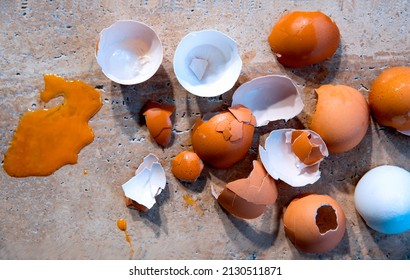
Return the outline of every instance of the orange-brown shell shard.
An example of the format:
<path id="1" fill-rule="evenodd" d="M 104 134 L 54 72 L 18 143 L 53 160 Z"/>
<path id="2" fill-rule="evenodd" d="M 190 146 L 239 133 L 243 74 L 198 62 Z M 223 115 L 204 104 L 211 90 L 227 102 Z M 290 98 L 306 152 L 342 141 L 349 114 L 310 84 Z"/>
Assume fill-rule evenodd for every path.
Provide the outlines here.
<path id="1" fill-rule="evenodd" d="M 171 166 L 171 171 L 175 177 L 181 180 L 190 182 L 194 182 L 200 175 L 204 166 L 201 159 L 197 155 L 196 153 L 188 151 L 183 151 L 176 156 L 172 161 Z"/>
<path id="2" fill-rule="evenodd" d="M 315 164 L 323 159 L 324 155 L 322 154 L 320 145 L 312 143 L 310 139 L 310 135 L 307 131 L 295 130 L 292 134 L 291 146 L 294 153 L 300 160 L 302 162 L 306 165 L 311 165 Z"/>
<path id="3" fill-rule="evenodd" d="M 65 102 L 52 108 L 35 111 L 30 111 L 23 114 L 21 118 L 9 148 L 5 156 L 3 167 L 8 174 L 15 177 L 40 176 L 50 175 L 65 164 L 73 164 L 77 162 L 79 151 L 85 146 L 91 143 L 94 139 L 94 135 L 92 130 L 88 123 L 89 119 L 98 112 L 102 105 L 100 94 L 95 88 L 81 81 L 67 81 L 63 78 L 55 75 L 44 75 L 45 89 L 39 94 L 42 101 L 47 102 L 54 98 L 62 96 Z"/>
<path id="4" fill-rule="evenodd" d="M 166 105 L 153 101 L 149 101 L 143 109 L 143 115 L 145 116 L 146 124 L 151 135 L 157 143 L 163 147 L 165 147 L 170 143 L 171 139 L 172 131 L 172 127 L 171 116 L 175 110 L 175 106 L 170 105 Z"/>

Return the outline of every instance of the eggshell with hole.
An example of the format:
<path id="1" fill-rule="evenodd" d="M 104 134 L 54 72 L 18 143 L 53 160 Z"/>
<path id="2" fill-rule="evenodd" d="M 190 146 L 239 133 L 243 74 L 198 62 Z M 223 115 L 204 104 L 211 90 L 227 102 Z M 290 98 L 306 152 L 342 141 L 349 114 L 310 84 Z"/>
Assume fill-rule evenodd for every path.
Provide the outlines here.
<path id="1" fill-rule="evenodd" d="M 343 238 L 346 230 L 346 221 L 344 213 L 341 207 L 334 199 L 327 195 L 313 194 L 302 195 L 292 200 L 285 210 L 283 218 L 284 228 L 286 234 L 290 241 L 301 251 L 308 253 L 321 253 L 329 251 L 335 248 Z"/>

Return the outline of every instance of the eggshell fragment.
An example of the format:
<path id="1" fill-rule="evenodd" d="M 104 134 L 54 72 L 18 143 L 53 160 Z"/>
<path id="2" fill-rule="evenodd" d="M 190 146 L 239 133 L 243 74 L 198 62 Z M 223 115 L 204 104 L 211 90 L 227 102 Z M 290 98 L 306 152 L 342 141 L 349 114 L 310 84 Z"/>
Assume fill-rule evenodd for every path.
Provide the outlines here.
<path id="1" fill-rule="evenodd" d="M 398 166 L 387 165 L 383 165 L 370 170 L 361 178 L 356 186 L 354 196 L 355 207 L 360 215 L 365 221 L 368 226 L 377 231 L 387 234 L 398 234 L 410 230 L 410 172 Z"/>
<path id="2" fill-rule="evenodd" d="M 172 132 L 172 127 L 171 116 L 175 110 L 175 106 L 162 104 L 153 101 L 149 101 L 143 108 L 143 115 L 145 116 L 146 124 L 151 135 L 160 146 L 165 147 L 170 143 Z"/>
<path id="3" fill-rule="evenodd" d="M 215 168 L 228 168 L 244 158 L 247 154 L 252 142 L 254 130 L 255 119 L 250 110 L 241 105 L 236 105 L 227 111 L 218 113 L 205 115 L 203 118 L 197 120 L 192 130 L 192 143 L 194 151 L 204 162 Z"/>
<path id="4" fill-rule="evenodd" d="M 232 105 L 242 104 L 251 110 L 256 119 L 257 127 L 267 125 L 270 121 L 274 121 L 283 119 L 287 121 L 299 114 L 303 110 L 304 105 L 300 95 L 300 91 L 290 78 L 280 75 L 270 75 L 256 78 L 241 85 L 234 93 L 232 99 Z"/>
<path id="5" fill-rule="evenodd" d="M 334 199 L 327 195 L 312 194 L 308 194 L 296 198 L 292 201 L 285 210 L 283 220 L 285 233 L 295 247 L 304 252 L 309 253 L 321 253 L 329 251 L 336 247 L 342 239 L 346 230 L 346 221 L 344 213 L 341 207 Z"/>
<path id="6" fill-rule="evenodd" d="M 410 67 L 392 67 L 386 70 L 385 70 L 374 80 L 369 93 L 369 104 L 373 115 L 380 125 L 389 126 L 395 128 L 400 132 L 406 135 L 410 136 Z"/>
<path id="7" fill-rule="evenodd" d="M 163 56 L 163 52 L 162 43 L 153 29 L 141 22 L 130 20 L 119 20 L 107 28 L 103 29 L 100 33 L 96 48 L 96 59 L 104 74 L 111 80 L 120 84 L 126 85 L 130 85 L 144 82 L 150 78 L 155 74 L 162 62 Z"/>
<path id="8" fill-rule="evenodd" d="M 202 30 L 204 31 L 191 32 L 182 39 L 176 48 L 173 63 L 175 74 L 179 82 L 186 90 L 195 95 L 205 97 L 217 96 L 231 89 L 237 80 L 240 74 L 242 66 L 242 61 L 239 55 L 237 45 L 233 39 L 221 32 L 216 30 Z"/>
<path id="9" fill-rule="evenodd" d="M 148 154 L 144 159 L 137 169 L 134 176 L 122 186 L 125 196 L 140 205 L 149 209 L 156 203 L 155 197 L 159 195 L 166 186 L 166 179 L 164 170 L 159 162 L 158 158 L 153 154 Z"/>
<path id="10" fill-rule="evenodd" d="M 314 114 L 309 128 L 319 134 L 325 142 L 328 148 L 330 153 L 341 153 L 351 150 L 361 142 L 365 135 L 369 126 L 370 120 L 370 110 L 367 102 L 362 94 L 355 89 L 344 85 L 324 85 L 315 90 L 318 95 L 318 101 L 316 106 L 316 110 Z"/>
<path id="11" fill-rule="evenodd" d="M 216 194 L 214 189 L 214 195 L 217 199 L 218 203 L 228 212 L 237 217 L 245 219 L 253 219 L 258 217 L 263 214 L 267 205 L 275 203 L 278 195 L 278 191 L 275 182 L 266 171 L 263 166 L 259 161 L 253 160 L 253 169 L 247 178 L 239 179 L 232 182 L 228 183 L 220 194 Z"/>
<path id="12" fill-rule="evenodd" d="M 259 145 L 259 155 L 264 166 L 270 175 L 275 179 L 279 179 L 294 187 L 299 187 L 315 183 L 320 177 L 320 172 L 319 167 L 322 160 L 328 156 L 328 151 L 325 143 L 318 134 L 313 131 L 309 130 L 279 129 L 280 130 L 273 130 L 266 139 L 264 145 Z"/>
<path id="13" fill-rule="evenodd" d="M 175 177 L 183 181 L 194 182 L 200 175 L 203 169 L 204 165 L 201 160 L 196 153 L 189 151 L 183 151 L 176 156 L 172 161 L 171 166 L 171 171 Z"/>

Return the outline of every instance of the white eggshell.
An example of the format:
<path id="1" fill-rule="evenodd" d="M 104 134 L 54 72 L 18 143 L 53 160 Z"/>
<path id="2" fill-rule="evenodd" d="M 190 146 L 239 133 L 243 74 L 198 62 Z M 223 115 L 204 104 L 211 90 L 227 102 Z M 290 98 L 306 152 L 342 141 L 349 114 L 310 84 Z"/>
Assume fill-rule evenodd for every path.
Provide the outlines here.
<path id="1" fill-rule="evenodd" d="M 372 169 L 365 174 L 359 181 L 355 189 L 354 198 L 355 206 L 358 212 L 365 221 L 369 227 L 377 231 L 388 234 L 395 234 L 404 232 L 410 229 L 410 172 L 400 167 L 389 165 L 384 165 Z"/>
<path id="2" fill-rule="evenodd" d="M 102 30 L 99 35 L 99 40 L 96 49 L 96 58 L 98 63 L 102 69 L 103 73 L 111 80 L 120 84 L 129 85 L 141 83 L 149 79 L 155 74 L 162 62 L 163 56 L 163 51 L 162 44 L 155 31 L 148 26 L 138 21 L 126 20 L 119 20 L 109 27 Z"/>
<path id="3" fill-rule="evenodd" d="M 221 32 L 216 30 L 202 30 L 204 31 L 192 32 L 185 36 L 180 42 L 177 47 L 174 55 L 173 64 L 175 74 L 179 82 L 186 90 L 195 95 L 205 97 L 209 97 L 221 95 L 232 88 L 239 77 L 242 67 L 242 61 L 239 55 L 237 45 L 233 39 Z"/>
<path id="4" fill-rule="evenodd" d="M 307 166 L 302 163 L 292 150 L 291 143 L 291 133 L 295 130 L 291 129 L 279 129 L 277 130 L 273 130 L 266 139 L 264 147 L 260 145 L 259 148 L 259 153 L 261 161 L 268 172 L 274 179 L 279 179 L 294 187 L 301 187 L 306 185 L 315 183 L 320 177 L 319 162 L 313 165 Z M 311 137 L 315 138 L 315 142 L 321 143 L 320 149 L 324 157 L 328 155 L 328 151 L 324 142 L 318 134 L 310 130 L 303 130 L 310 133 Z"/>
<path id="5" fill-rule="evenodd" d="M 283 119 L 287 121 L 300 113 L 304 106 L 298 87 L 293 82 L 290 78 L 282 75 L 270 75 L 256 78 L 241 85 L 233 94 L 232 105 L 241 104 L 250 109 L 255 117 L 257 122 L 257 127 L 266 125 L 271 121 Z"/>
<path id="6" fill-rule="evenodd" d="M 125 196 L 150 209 L 156 203 L 155 197 L 160 194 L 166 185 L 166 178 L 164 170 L 159 162 L 157 157 L 152 154 L 147 155 L 142 162 L 135 172 L 135 176 L 128 181 L 124 184 L 122 186 Z"/>

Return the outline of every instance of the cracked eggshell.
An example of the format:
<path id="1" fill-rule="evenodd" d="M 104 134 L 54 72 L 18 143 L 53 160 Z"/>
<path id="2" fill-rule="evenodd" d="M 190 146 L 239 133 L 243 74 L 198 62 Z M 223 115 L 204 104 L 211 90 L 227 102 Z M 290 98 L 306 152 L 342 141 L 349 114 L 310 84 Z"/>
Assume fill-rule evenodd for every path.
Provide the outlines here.
<path id="1" fill-rule="evenodd" d="M 137 169 L 134 176 L 122 186 L 125 196 L 140 205 L 149 209 L 156 203 L 155 197 L 159 195 L 166 186 L 166 178 L 164 170 L 159 162 L 157 157 L 153 154 L 150 154 L 145 157 L 143 161 Z"/>
<path id="2" fill-rule="evenodd" d="M 400 167 L 389 165 L 383 165 L 372 169 L 365 174 L 359 181 L 355 188 L 354 199 L 356 209 L 360 215 L 365 221 L 368 226 L 379 232 L 387 234 L 398 234 L 410 230 L 410 172 Z"/>
<path id="3" fill-rule="evenodd" d="M 254 131 L 255 119 L 250 110 L 241 105 L 237 105 L 224 112 L 215 113 L 206 115 L 202 118 L 198 119 L 192 130 L 192 144 L 194 152 L 206 163 L 215 168 L 228 168 L 243 159 L 247 154 L 252 144 Z"/>
<path id="4" fill-rule="evenodd" d="M 220 95 L 231 89 L 236 82 L 240 74 L 242 67 L 242 61 L 239 55 L 236 42 L 231 38 L 222 32 L 215 30 L 204 30 L 202 31 L 192 32 L 185 36 L 180 42 L 177 47 L 174 55 L 173 64 L 175 74 L 179 82 L 186 90 L 195 95 L 203 97 L 211 97 Z"/>
<path id="5" fill-rule="evenodd" d="M 265 141 L 264 146 L 259 145 L 259 154 L 262 162 L 265 168 L 274 179 L 279 179 L 294 187 L 301 187 L 306 185 L 315 183 L 320 177 L 320 173 L 319 166 L 321 161 L 328 156 L 328 151 L 325 143 L 318 134 L 310 130 L 280 129 L 271 132 Z"/>
<path id="6" fill-rule="evenodd" d="M 329 251 L 336 247 L 342 239 L 346 230 L 346 219 L 343 210 L 338 203 L 334 199 L 327 195 L 311 194 L 305 194 L 293 199 L 285 210 L 283 218 L 284 228 L 286 235 L 296 248 L 307 253 L 321 253 Z"/>
<path id="7" fill-rule="evenodd" d="M 117 83 L 125 85 L 129 85 L 141 83 L 147 80 L 153 76 L 159 68 L 162 62 L 163 56 L 163 49 L 161 41 L 153 29 L 141 22 L 130 20 L 119 20 L 109 27 L 104 29 L 100 32 L 98 41 L 96 47 L 96 59 L 104 74 L 111 80 Z"/>
<path id="8" fill-rule="evenodd" d="M 360 143 L 364 137 L 368 129 L 370 122 L 370 111 L 368 103 L 362 94 L 354 88 L 343 85 L 333 85 L 327 84 L 319 87 L 316 91 L 318 98 L 316 109 L 309 128 L 319 134 L 326 143 L 328 148 L 331 153 L 340 153 L 348 151 L 352 149 Z"/>
<path id="9" fill-rule="evenodd" d="M 194 182 L 200 175 L 203 169 L 204 165 L 202 161 L 195 152 L 187 151 L 183 151 L 173 158 L 171 165 L 171 171 L 174 175 L 174 176 L 180 180 L 190 182 Z"/>
<path id="10" fill-rule="evenodd" d="M 241 85 L 234 93 L 232 99 L 232 105 L 241 104 L 249 108 L 252 112 L 256 119 L 257 127 L 267 125 L 270 121 L 274 121 L 283 119 L 287 121 L 297 115 L 302 111 L 304 106 L 299 89 L 290 78 L 282 75 L 270 75 L 256 78 Z"/>
<path id="11" fill-rule="evenodd" d="M 162 104 L 157 102 L 152 101 L 148 101 L 148 103 L 144 106 L 143 110 L 143 114 L 145 117 L 146 124 L 151 135 L 154 139 L 160 146 L 165 147 L 170 143 L 172 134 L 172 125 L 171 116 L 175 110 L 175 106 Z"/>

